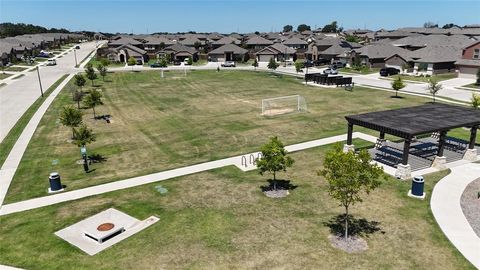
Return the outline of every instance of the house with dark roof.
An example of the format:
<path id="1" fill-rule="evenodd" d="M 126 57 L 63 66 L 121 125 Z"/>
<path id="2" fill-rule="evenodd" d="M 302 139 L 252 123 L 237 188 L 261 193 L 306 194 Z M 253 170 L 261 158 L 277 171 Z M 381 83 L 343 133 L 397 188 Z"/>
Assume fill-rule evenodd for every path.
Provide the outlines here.
<path id="1" fill-rule="evenodd" d="M 258 62 L 269 62 L 271 58 L 272 59 L 279 62 L 284 61 L 295 61 L 296 59 L 296 50 L 292 48 L 279 43 L 276 43 L 263 49 L 255 53 L 255 56 Z"/>
<path id="2" fill-rule="evenodd" d="M 296 50 L 299 49 L 307 49 L 308 43 L 308 42 L 297 37 L 292 37 L 281 43 L 286 46 L 287 46 Z"/>
<path id="3" fill-rule="evenodd" d="M 150 57 L 155 57 L 158 52 L 168 46 L 175 44 L 173 41 L 164 37 L 156 36 L 148 36 L 143 38 L 144 42 L 145 42 L 143 45 L 144 49 Z"/>
<path id="4" fill-rule="evenodd" d="M 215 49 L 208 53 L 208 55 L 209 61 L 216 62 L 232 61 L 241 62 L 245 61 L 248 54 L 248 50 L 242 48 L 234 44 L 226 44 L 216 49 Z"/>
<path id="5" fill-rule="evenodd" d="M 147 55 L 147 51 L 137 47 L 130 44 L 126 44 L 116 47 L 104 47 L 97 49 L 97 57 L 104 57 L 113 62 L 127 63 L 129 58 L 134 57 L 137 63 L 142 65 L 149 60 L 149 56 Z"/>
<path id="6" fill-rule="evenodd" d="M 193 62 L 198 60 L 198 55 L 197 51 L 193 48 L 184 45 L 179 43 L 173 45 L 169 46 L 157 53 L 157 57 L 163 57 L 168 55 L 169 58 L 173 61 L 183 61 L 188 58 L 192 58 Z"/>
<path id="7" fill-rule="evenodd" d="M 464 78 L 470 78 L 475 79 L 477 73 L 480 68 L 480 41 L 479 41 L 463 48 L 462 51 L 461 58 L 456 61 L 455 64 L 457 68 L 458 72 L 458 76 Z"/>
<path id="8" fill-rule="evenodd" d="M 410 51 L 405 49 L 388 44 L 371 44 L 361 48 L 353 50 L 352 55 L 352 59 L 356 57 L 359 59 L 361 64 L 367 66 L 371 68 L 382 68 L 386 66 L 394 67 L 401 70 L 403 66 L 407 64 L 410 59 L 409 56 Z"/>
<path id="9" fill-rule="evenodd" d="M 265 48 L 269 46 L 274 44 L 273 42 L 262 37 L 255 35 L 254 35 L 249 38 L 248 39 L 245 44 L 246 44 L 247 48 L 253 53 Z"/>
<path id="10" fill-rule="evenodd" d="M 241 43 L 241 41 L 233 37 L 227 36 L 225 37 L 224 37 L 211 43 L 212 47 L 213 48 L 215 49 L 225 45 L 230 44 L 240 45 Z"/>
<path id="11" fill-rule="evenodd" d="M 143 43 L 133 38 L 125 36 L 121 36 L 109 41 L 107 45 L 109 46 L 107 47 L 113 48 L 118 47 L 129 44 L 143 49 Z"/>
<path id="12" fill-rule="evenodd" d="M 329 60 L 343 58 L 349 58 L 350 53 L 353 49 L 357 49 L 363 47 L 360 44 L 352 42 L 348 42 L 338 38 L 327 37 L 329 38 L 321 39 L 317 40 L 309 45 L 309 49 L 306 53 L 308 59 L 314 60 L 321 59 L 325 59 Z"/>

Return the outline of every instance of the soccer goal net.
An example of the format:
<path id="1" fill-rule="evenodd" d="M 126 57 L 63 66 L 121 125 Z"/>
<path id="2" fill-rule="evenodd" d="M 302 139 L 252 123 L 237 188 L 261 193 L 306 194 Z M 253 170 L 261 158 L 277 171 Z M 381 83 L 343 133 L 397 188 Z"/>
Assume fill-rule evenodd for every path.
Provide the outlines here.
<path id="1" fill-rule="evenodd" d="M 262 115 L 267 116 L 272 116 L 290 113 L 299 112 L 307 112 L 307 105 L 306 101 L 304 97 L 300 95 L 294 95 L 290 96 L 277 97 L 273 98 L 262 99 Z"/>

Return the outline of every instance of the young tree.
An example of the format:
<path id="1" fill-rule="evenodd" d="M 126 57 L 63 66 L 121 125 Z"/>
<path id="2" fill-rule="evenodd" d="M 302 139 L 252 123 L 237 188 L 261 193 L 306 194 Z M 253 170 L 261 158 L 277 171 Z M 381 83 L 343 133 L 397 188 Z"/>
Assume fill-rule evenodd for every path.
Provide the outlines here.
<path id="1" fill-rule="evenodd" d="M 104 79 L 107 74 L 108 70 L 107 67 L 101 64 L 98 64 L 97 67 L 98 73 L 99 71 L 100 76 L 102 76 L 102 80 L 105 81 Z"/>
<path id="2" fill-rule="evenodd" d="M 336 144 L 334 149 L 326 154 L 324 162 L 324 168 L 317 173 L 324 177 L 328 184 L 328 192 L 331 197 L 339 201 L 345 210 L 345 240 L 348 240 L 348 229 L 349 207 L 357 202 L 362 202 L 362 197 L 363 193 L 369 194 L 373 190 L 381 184 L 380 176 L 382 175 L 382 168 L 376 164 L 371 164 L 371 158 L 369 154 L 366 150 L 362 150 L 357 154 L 352 151 L 344 152 L 340 144 Z"/>
<path id="3" fill-rule="evenodd" d="M 326 25 L 322 28 L 322 32 L 329 33 L 336 33 L 338 30 L 337 23 L 338 22 L 334 21 L 331 23 Z"/>
<path id="4" fill-rule="evenodd" d="M 273 58 L 270 58 L 269 62 L 267 66 L 269 69 L 276 70 L 276 67 L 277 69 L 279 65 L 276 62 Z"/>
<path id="5" fill-rule="evenodd" d="M 160 67 L 164 68 L 167 67 L 168 63 L 165 57 L 161 57 L 159 60 Z"/>
<path id="6" fill-rule="evenodd" d="M 254 67 L 255 71 L 258 66 L 259 65 L 257 59 L 255 58 L 253 64 L 252 62 L 252 66 Z"/>
<path id="7" fill-rule="evenodd" d="M 92 86 L 94 86 L 94 81 L 97 77 L 97 76 L 93 67 L 92 64 L 88 63 L 86 66 L 85 70 L 86 76 L 92 82 Z"/>
<path id="8" fill-rule="evenodd" d="M 192 65 L 193 64 L 193 60 L 192 57 L 188 57 L 187 62 L 188 65 Z"/>
<path id="9" fill-rule="evenodd" d="M 400 76 L 396 76 L 398 77 L 391 83 L 392 87 L 396 92 L 395 98 L 396 97 L 398 97 L 398 91 L 402 89 L 406 86 L 405 84 Z"/>
<path id="10" fill-rule="evenodd" d="M 433 79 L 429 79 L 429 83 L 427 87 L 427 88 L 432 95 L 433 97 L 433 101 L 435 104 L 435 98 L 437 93 L 442 89 L 442 85 L 436 80 L 432 78 Z"/>
<path id="11" fill-rule="evenodd" d="M 283 28 L 283 32 L 289 32 L 293 31 L 293 26 L 291 25 L 285 25 Z"/>
<path id="12" fill-rule="evenodd" d="M 83 75 L 79 74 L 76 74 L 74 77 L 74 84 L 81 89 L 80 90 L 80 92 L 82 88 L 86 83 L 86 81 Z"/>
<path id="13" fill-rule="evenodd" d="M 287 152 L 284 147 L 283 143 L 276 137 L 272 137 L 269 142 L 265 144 L 261 147 L 261 151 L 262 155 L 260 159 L 257 159 L 257 166 L 261 175 L 262 175 L 266 172 L 272 173 L 273 177 L 274 190 L 276 190 L 276 176 L 277 172 L 282 171 L 286 172 L 287 168 L 293 165 L 294 161 L 291 157 L 287 156 Z"/>
<path id="14" fill-rule="evenodd" d="M 87 129 L 89 128 L 84 124 L 83 124 L 78 128 L 74 128 L 74 136 L 73 143 L 77 145 L 79 147 L 84 147 L 88 144 L 95 141 L 96 140 L 96 136 L 91 129 Z"/>
<path id="15" fill-rule="evenodd" d="M 104 57 L 100 59 L 101 66 L 102 64 L 105 68 L 106 67 L 110 65 L 110 60 Z"/>
<path id="16" fill-rule="evenodd" d="M 96 120 L 96 115 L 95 108 L 96 106 L 103 105 L 102 97 L 102 93 L 96 90 L 97 89 L 92 89 L 92 91 L 85 97 L 84 102 L 85 106 L 88 108 L 92 108 L 93 110 L 94 117 Z"/>
<path id="17" fill-rule="evenodd" d="M 300 24 L 299 26 L 298 24 L 297 31 L 299 32 L 308 31 L 306 30 L 311 30 L 311 27 L 308 25 L 304 24 Z"/>
<path id="18" fill-rule="evenodd" d="M 472 93 L 471 104 L 474 109 L 480 109 L 480 95 L 475 93 Z"/>
<path id="19" fill-rule="evenodd" d="M 82 101 L 84 93 L 81 91 L 75 90 L 72 97 L 73 101 L 77 103 L 77 108 L 80 109 L 80 102 Z"/>
<path id="20" fill-rule="evenodd" d="M 71 106 L 67 106 L 63 108 L 63 110 L 60 115 L 60 121 L 64 126 L 72 128 L 72 140 L 75 136 L 74 128 L 79 126 L 82 122 L 82 112 L 79 110 Z"/>
<path id="21" fill-rule="evenodd" d="M 202 46 L 201 42 L 197 41 L 195 41 L 194 44 L 194 48 L 198 51 L 201 46 Z"/>
<path id="22" fill-rule="evenodd" d="M 303 67 L 303 64 L 300 60 L 296 60 L 298 61 L 295 61 L 295 68 L 297 73 L 301 71 Z"/>
<path id="23" fill-rule="evenodd" d="M 480 68 L 478 68 L 476 75 L 476 85 L 480 85 Z"/>
<path id="24" fill-rule="evenodd" d="M 131 57 L 128 58 L 128 59 L 127 63 L 130 67 L 131 65 L 133 70 L 133 66 L 136 64 L 136 60 L 135 58 L 131 56 Z"/>

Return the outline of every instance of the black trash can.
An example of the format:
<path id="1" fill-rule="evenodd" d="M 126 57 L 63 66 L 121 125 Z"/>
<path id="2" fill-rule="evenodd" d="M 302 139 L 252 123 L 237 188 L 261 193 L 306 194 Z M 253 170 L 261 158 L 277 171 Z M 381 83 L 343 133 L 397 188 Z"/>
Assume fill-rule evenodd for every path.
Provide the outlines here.
<path id="1" fill-rule="evenodd" d="M 62 189 L 62 186 L 60 176 L 58 173 L 59 172 L 52 172 L 49 177 L 50 189 L 51 193 L 52 192 L 58 191 Z"/>
<path id="2" fill-rule="evenodd" d="M 417 196 L 423 196 L 424 192 L 424 180 L 423 176 L 414 176 L 412 180 L 412 187 L 411 191 L 412 195 Z"/>

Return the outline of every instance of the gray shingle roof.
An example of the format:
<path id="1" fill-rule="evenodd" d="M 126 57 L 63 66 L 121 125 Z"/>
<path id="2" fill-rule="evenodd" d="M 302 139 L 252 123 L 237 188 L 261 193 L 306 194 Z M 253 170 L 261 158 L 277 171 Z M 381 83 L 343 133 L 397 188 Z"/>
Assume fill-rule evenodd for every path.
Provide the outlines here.
<path id="1" fill-rule="evenodd" d="M 454 46 L 429 46 L 427 47 L 410 52 L 410 57 L 414 59 L 415 62 L 430 63 L 453 62 L 457 61 L 462 56 L 462 50 Z"/>
<path id="2" fill-rule="evenodd" d="M 241 43 L 238 39 L 232 37 L 226 36 L 228 37 L 224 37 L 219 40 L 216 41 L 211 44 L 213 45 L 217 45 L 233 44 L 231 43 L 237 44 L 237 45 Z"/>
<path id="3" fill-rule="evenodd" d="M 262 37 L 258 36 L 255 35 L 255 36 L 250 37 L 246 43 L 248 45 L 272 45 L 273 43 L 273 42 Z"/>
<path id="4" fill-rule="evenodd" d="M 235 54 L 245 54 L 249 51 L 234 44 L 226 44 L 216 49 L 211 51 L 209 54 L 223 54 L 226 52 L 232 52 Z"/>
<path id="5" fill-rule="evenodd" d="M 305 41 L 297 37 L 292 37 L 288 39 L 283 42 L 284 45 L 305 45 L 309 44 Z"/>
<path id="6" fill-rule="evenodd" d="M 355 50 L 358 53 L 362 56 L 369 57 L 367 58 L 374 59 L 383 59 L 388 58 L 396 54 L 407 60 L 409 57 L 410 51 L 409 51 L 405 49 L 388 44 L 371 44 Z"/>
<path id="7" fill-rule="evenodd" d="M 462 65 L 474 67 L 480 67 L 480 60 L 466 59 L 459 59 L 454 63 L 457 65 Z"/>

